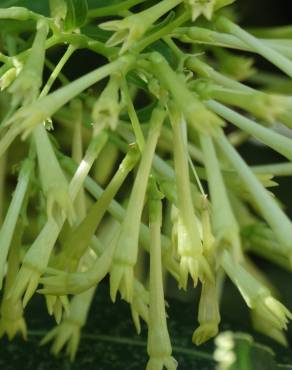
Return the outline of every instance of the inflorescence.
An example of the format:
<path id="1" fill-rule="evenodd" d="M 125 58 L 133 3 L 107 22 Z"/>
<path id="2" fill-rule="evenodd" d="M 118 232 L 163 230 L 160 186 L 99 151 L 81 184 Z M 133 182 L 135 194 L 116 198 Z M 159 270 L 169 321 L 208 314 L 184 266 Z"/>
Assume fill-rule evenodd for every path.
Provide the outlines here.
<path id="1" fill-rule="evenodd" d="M 247 253 L 253 252 L 291 271 L 292 265 L 292 223 L 269 188 L 276 185 L 272 176 L 292 175 L 292 139 L 277 128 L 292 128 L 292 83 L 284 75 L 292 78 L 292 47 L 287 38 L 292 32 L 285 28 L 244 31 L 238 24 L 233 0 L 166 0 L 150 2 L 143 0 L 110 1 L 106 6 L 88 9 L 86 0 L 50 0 L 50 16 L 45 16 L 21 7 L 0 8 L 1 35 L 0 72 L 0 219 L 0 271 L 1 303 L 0 336 L 7 334 L 11 340 L 19 331 L 26 339 L 25 307 L 35 293 L 44 295 L 49 315 L 54 315 L 58 325 L 44 337 L 42 343 L 53 341 L 52 350 L 56 355 L 64 347 L 73 360 L 96 288 L 103 278 L 109 275 L 109 294 L 114 303 L 118 295 L 129 304 L 136 329 L 140 332 L 140 318 L 148 327 L 148 370 L 176 369 L 177 364 L 172 355 L 171 339 L 168 332 L 164 290 L 168 275 L 175 279 L 179 288 L 186 290 L 201 285 L 197 322 L 189 322 L 194 328 L 193 341 L 197 346 L 217 335 L 220 322 L 220 303 L 225 275 L 233 282 L 250 310 L 255 329 L 286 345 L 285 330 L 292 314 L 276 297 L 268 279 L 251 261 Z M 251 138 L 267 146 L 287 159 L 285 163 L 249 167 L 236 148 Z M 102 65 L 72 81 L 61 72 L 71 56 L 85 48 L 101 57 Z M 266 58 L 283 75 L 255 69 L 254 58 Z M 56 66 L 48 60 L 49 50 L 65 50 Z M 15 181 L 12 190 L 7 180 L 13 168 Z M 51 70 L 49 77 L 43 78 L 46 70 Z M 149 269 L 144 259 L 149 254 Z"/>

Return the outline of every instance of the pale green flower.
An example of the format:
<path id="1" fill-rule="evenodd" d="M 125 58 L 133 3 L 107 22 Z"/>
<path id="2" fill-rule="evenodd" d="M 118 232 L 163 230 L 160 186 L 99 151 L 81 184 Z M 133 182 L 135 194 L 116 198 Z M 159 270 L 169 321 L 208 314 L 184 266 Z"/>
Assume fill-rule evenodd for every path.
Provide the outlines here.
<path id="1" fill-rule="evenodd" d="M 157 4 L 141 12 L 136 14 L 132 14 L 120 20 L 108 21 L 100 24 L 99 27 L 105 30 L 112 31 L 116 31 L 110 38 L 107 42 L 107 46 L 115 46 L 123 43 L 119 53 L 122 54 L 126 51 L 131 48 L 134 43 L 139 40 L 154 23 L 158 19 L 181 2 L 184 0 L 162 0 Z"/>
<path id="2" fill-rule="evenodd" d="M 219 305 L 217 293 L 216 286 L 213 282 L 203 281 L 199 307 L 198 319 L 200 326 L 194 331 L 192 339 L 197 346 L 203 343 L 217 335 L 218 331 L 218 327 L 220 320 Z"/>
<path id="3" fill-rule="evenodd" d="M 185 0 L 186 4 L 191 8 L 192 17 L 192 21 L 194 21 L 201 15 L 202 15 L 210 21 L 212 17 L 214 12 L 215 11 L 230 4 L 234 2 L 236 0 Z"/>
<path id="4" fill-rule="evenodd" d="M 162 276 L 161 249 L 161 238 L 162 210 L 161 195 L 156 186 L 154 179 L 151 177 L 149 187 L 149 213 L 150 235 L 150 292 L 149 311 L 148 334 L 147 349 L 149 356 L 149 360 L 147 364 L 146 370 L 161 370 L 165 367 L 169 370 L 175 370 L 177 367 L 177 361 L 171 356 L 172 350 L 170 339 L 167 327 Z"/>
<path id="5" fill-rule="evenodd" d="M 24 105 L 29 104 L 35 100 L 39 94 L 39 90 L 42 84 L 42 73 L 44 64 L 45 54 L 45 43 L 49 29 L 47 23 L 43 20 L 39 20 L 37 24 L 37 30 L 33 45 L 26 62 L 23 68 L 20 72 L 15 80 L 9 88 L 9 91 L 12 95 L 12 104 L 16 106 L 20 104 Z"/>
<path id="6" fill-rule="evenodd" d="M 112 75 L 107 85 L 98 98 L 93 107 L 92 115 L 94 128 L 96 130 L 100 130 L 101 128 L 105 128 L 109 127 L 110 129 L 115 130 L 118 124 L 119 116 L 122 105 L 119 99 L 120 80 L 120 76 L 116 75 Z"/>
<path id="7" fill-rule="evenodd" d="M 75 357 L 80 339 L 80 333 L 82 328 L 86 322 L 87 317 L 88 313 L 93 297 L 95 291 L 94 287 L 81 294 L 77 295 L 73 297 L 70 303 L 69 312 L 63 319 L 61 323 L 52 330 L 42 339 L 41 344 L 45 344 L 52 340 L 54 340 L 51 350 L 54 355 L 56 355 L 61 351 L 63 347 L 66 347 L 66 353 L 70 358 L 71 361 L 73 361 Z"/>
<path id="8" fill-rule="evenodd" d="M 150 174 L 153 158 L 159 135 L 161 126 L 165 118 L 165 111 L 159 107 L 154 109 L 151 117 L 150 128 L 145 146 L 130 197 L 129 202 L 124 220 L 121 226 L 120 234 L 117 241 L 117 245 L 110 273 L 110 292 L 112 300 L 115 301 L 117 292 L 120 289 L 124 296 L 125 301 L 132 302 L 133 295 L 134 269 L 137 260 L 140 225 L 147 185 L 147 180 Z"/>
<path id="9" fill-rule="evenodd" d="M 25 320 L 23 314 L 23 310 L 22 305 L 20 299 L 16 302 L 8 298 L 4 297 L 2 301 L 1 307 L 0 324 L 0 338 L 6 334 L 7 334 L 9 340 L 13 339 L 17 333 L 21 333 L 24 339 L 27 339 L 27 329 Z"/>

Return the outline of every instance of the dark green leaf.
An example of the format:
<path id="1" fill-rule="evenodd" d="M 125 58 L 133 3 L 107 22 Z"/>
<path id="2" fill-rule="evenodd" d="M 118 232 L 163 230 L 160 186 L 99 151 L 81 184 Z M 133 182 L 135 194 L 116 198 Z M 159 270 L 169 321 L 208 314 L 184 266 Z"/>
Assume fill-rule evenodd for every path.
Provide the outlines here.
<path id="1" fill-rule="evenodd" d="M 38 1 L 34 0 L 0 0 L 0 8 L 5 8 L 13 6 L 16 6 L 25 7 L 35 12 L 48 16 L 49 14 L 49 4 L 48 0 L 42 0 Z"/>
<path id="2" fill-rule="evenodd" d="M 67 7 L 67 11 L 66 16 L 64 22 L 64 29 L 67 31 L 73 30 L 80 27 L 85 23 L 87 16 L 88 11 L 88 7 L 87 0 L 66 0 Z"/>

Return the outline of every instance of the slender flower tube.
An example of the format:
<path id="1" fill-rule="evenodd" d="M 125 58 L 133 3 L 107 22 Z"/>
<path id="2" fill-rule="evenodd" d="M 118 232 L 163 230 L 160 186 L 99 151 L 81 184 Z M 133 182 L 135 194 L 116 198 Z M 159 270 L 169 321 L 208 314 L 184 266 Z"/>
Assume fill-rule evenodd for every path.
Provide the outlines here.
<path id="1" fill-rule="evenodd" d="M 179 220 L 177 232 L 178 236 L 178 253 L 180 260 L 181 279 L 180 284 L 186 290 L 188 274 L 190 274 L 196 287 L 198 278 L 203 281 L 206 278 L 213 280 L 212 273 L 208 264 L 203 255 L 203 249 L 196 217 L 193 204 L 191 192 L 189 174 L 186 143 L 183 131 L 184 123 L 181 113 L 173 108 L 170 117 L 173 129 L 174 147 L 174 164 L 176 175 L 177 206 L 179 214 Z"/>
<path id="2" fill-rule="evenodd" d="M 169 370 L 175 370 L 177 367 L 177 361 L 171 356 L 172 352 L 171 344 L 167 327 L 163 288 L 161 254 L 161 236 L 162 210 L 161 195 L 156 186 L 154 179 L 150 179 L 149 188 L 149 221 L 151 238 L 150 249 L 150 301 L 149 312 L 148 335 L 147 349 L 149 357 L 150 357 L 146 368 L 148 370 L 162 370 L 164 366 Z"/>
<path id="3" fill-rule="evenodd" d="M 0 230 L 0 289 L 1 291 L 4 275 L 5 267 L 9 250 L 15 229 L 25 197 L 33 173 L 34 163 L 33 157 L 28 159 L 24 160 L 19 173 L 17 185 L 15 190 L 5 218 Z"/>
<path id="4" fill-rule="evenodd" d="M 9 92 L 12 94 L 12 105 L 16 106 L 20 104 L 25 105 L 32 103 L 38 96 L 39 90 L 42 84 L 42 75 L 45 57 L 45 52 L 46 48 L 45 43 L 48 33 L 49 29 L 47 23 L 43 20 L 39 20 L 37 24 L 37 30 L 35 38 L 30 52 L 27 60 L 22 70 L 17 77 L 13 83 L 9 88 Z"/>
<path id="5" fill-rule="evenodd" d="M 216 26 L 221 30 L 228 32 L 237 37 L 248 45 L 252 48 L 254 52 L 256 52 L 261 55 L 272 63 L 289 76 L 292 77 L 292 61 L 263 43 L 255 37 L 244 30 L 225 17 L 220 16 L 216 22 Z"/>
<path id="6" fill-rule="evenodd" d="M 80 294 L 73 297 L 70 303 L 69 314 L 64 317 L 61 323 L 49 332 L 41 341 L 41 345 L 45 344 L 52 340 L 55 340 L 51 348 L 52 354 L 57 355 L 66 345 L 66 353 L 70 358 L 71 361 L 74 361 L 78 347 L 80 339 L 80 333 L 83 326 L 85 325 L 88 314 L 89 309 L 95 292 L 95 288 L 92 288 Z"/>
<path id="7" fill-rule="evenodd" d="M 23 306 L 26 306 L 36 289 L 38 285 L 40 276 L 44 273 L 49 261 L 50 256 L 61 229 L 64 223 L 65 218 L 61 210 L 59 210 L 60 214 L 57 221 L 53 218 L 49 218 L 41 231 L 25 255 L 23 261 L 21 269 L 18 273 L 14 284 L 9 293 L 9 297 L 15 301 L 21 297 L 24 293 L 23 302 Z M 71 200 L 74 201 L 90 169 L 105 143 L 107 139 L 107 134 L 103 132 L 93 139 L 89 146 L 83 159 L 77 169 L 69 185 L 69 192 Z"/>
<path id="8" fill-rule="evenodd" d="M 271 330 L 276 329 L 278 330 L 287 329 L 287 324 L 292 315 L 287 308 L 274 298 L 272 296 L 269 290 L 242 266 L 239 264 L 234 262 L 229 253 L 230 252 L 224 251 L 222 257 L 221 264 L 225 271 L 229 277 L 237 287 L 249 308 L 250 308 L 270 325 Z"/>
<path id="9" fill-rule="evenodd" d="M 291 108 L 292 97 L 278 94 L 269 94 L 255 90 L 247 91 L 236 90 L 223 88 L 218 86 L 215 86 L 208 89 L 209 96 L 224 104 L 232 105 L 243 109 L 251 113 L 256 117 L 261 119 L 270 124 L 274 124 L 280 120 L 281 121 L 284 115 L 288 120 Z"/>
<path id="10" fill-rule="evenodd" d="M 221 150 L 228 159 L 228 160 L 236 170 L 239 176 L 252 196 L 254 201 L 261 213 L 272 229 L 274 231 L 275 235 L 279 242 L 279 247 L 289 260 L 291 266 L 292 264 L 292 226 L 291 222 L 275 201 L 258 180 L 251 170 L 228 141 L 223 133 L 216 140 L 216 141 Z"/>
<path id="11" fill-rule="evenodd" d="M 121 227 L 121 231 L 118 239 L 117 246 L 110 274 L 110 292 L 112 300 L 115 301 L 116 296 L 118 289 L 122 290 L 125 300 L 132 302 L 133 292 L 133 287 L 134 273 L 133 269 L 137 260 L 140 225 L 147 185 L 147 180 L 150 174 L 153 159 L 155 150 L 160 132 L 161 127 L 165 118 L 165 111 L 159 107 L 154 109 L 151 117 L 149 133 L 141 159 L 140 163 L 128 204 L 125 217 Z"/>
<path id="12" fill-rule="evenodd" d="M 218 114 L 227 120 L 231 122 L 239 128 L 250 134 L 265 144 L 284 156 L 290 160 L 292 160 L 292 139 L 289 138 L 281 134 L 279 134 L 249 119 L 227 107 L 215 101 L 211 100 L 206 103 L 206 104 L 210 109 Z"/>
<path id="13" fill-rule="evenodd" d="M 228 248 L 236 259 L 240 259 L 241 255 L 241 250 L 239 232 L 240 231 L 229 201 L 226 189 L 213 143 L 211 138 L 205 135 L 201 135 L 200 139 L 203 152 L 209 187 L 212 205 L 212 222 L 216 243 L 223 248 Z"/>
<path id="14" fill-rule="evenodd" d="M 184 0 L 162 0 L 157 4 L 141 12 L 136 14 L 132 14 L 125 18 L 121 20 L 117 20 L 105 22 L 100 24 L 99 27 L 105 30 L 110 31 L 116 31 L 113 35 L 107 42 L 107 46 L 115 46 L 121 43 L 123 43 L 119 53 L 122 54 L 126 51 L 138 40 L 139 40 L 154 23 L 156 21 L 165 14 L 182 2 Z"/>
<path id="15" fill-rule="evenodd" d="M 215 281 L 205 280 L 202 284 L 202 288 L 200 297 L 198 317 L 199 327 L 194 332 L 192 338 L 193 343 L 199 345 L 216 336 L 218 332 L 218 326 L 220 322 L 219 301 L 219 294 L 218 283 L 219 279 L 217 274 Z M 211 226 L 209 205 L 205 194 L 202 199 L 202 213 L 201 217 L 203 240 L 203 247 L 207 260 L 211 267 L 215 270 L 217 261 L 217 248 Z"/>
<path id="16" fill-rule="evenodd" d="M 171 94 L 177 106 L 183 113 L 188 124 L 200 132 L 216 134 L 218 127 L 225 125 L 223 122 L 218 116 L 206 109 L 204 105 L 199 100 L 187 87 L 181 76 L 177 75 L 172 69 L 162 55 L 156 52 L 151 54 L 150 58 L 154 73 L 161 83 Z"/>

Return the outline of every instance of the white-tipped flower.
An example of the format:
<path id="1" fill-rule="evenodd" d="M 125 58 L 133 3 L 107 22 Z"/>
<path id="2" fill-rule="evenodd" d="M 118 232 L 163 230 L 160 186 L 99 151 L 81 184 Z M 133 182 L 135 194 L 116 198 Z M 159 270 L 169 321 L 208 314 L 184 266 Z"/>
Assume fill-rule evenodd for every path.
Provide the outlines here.
<path id="1" fill-rule="evenodd" d="M 216 0 L 186 0 L 187 4 L 191 9 L 192 16 L 192 20 L 194 21 L 201 15 L 202 15 L 209 20 L 212 18 L 213 13 Z"/>
<path id="2" fill-rule="evenodd" d="M 51 350 L 54 355 L 56 355 L 61 351 L 63 347 L 66 347 L 66 353 L 70 358 L 71 361 L 73 361 L 75 357 L 80 339 L 80 334 L 81 330 L 85 323 L 93 296 L 95 289 L 93 288 L 85 292 L 74 297 L 73 298 L 70 303 L 69 314 L 63 318 L 62 322 L 45 336 L 41 342 L 42 345 L 47 343 L 52 340 L 54 340 Z"/>
<path id="3" fill-rule="evenodd" d="M 212 17 L 214 12 L 215 11 L 234 2 L 236 0 L 185 0 L 187 7 L 188 5 L 191 9 L 192 17 L 192 21 L 194 21 L 201 15 L 202 15 L 210 21 Z"/>
<path id="4" fill-rule="evenodd" d="M 112 300 L 115 301 L 116 295 L 119 288 L 123 293 L 124 299 L 131 303 L 133 295 L 133 289 L 134 273 L 133 269 L 137 261 L 140 226 L 141 217 L 144 205 L 144 202 L 148 180 L 150 173 L 155 150 L 158 139 L 160 133 L 160 129 L 165 117 L 165 111 L 159 107 L 154 109 L 151 117 L 149 135 L 142 154 L 141 160 L 130 197 L 124 221 L 121 226 L 121 231 L 118 240 L 110 275 L 110 291 Z"/>

